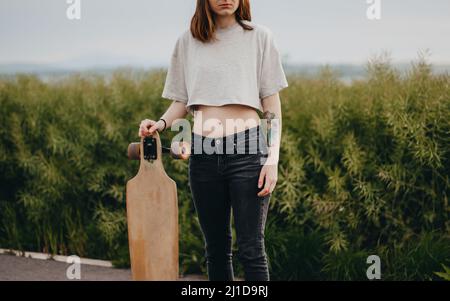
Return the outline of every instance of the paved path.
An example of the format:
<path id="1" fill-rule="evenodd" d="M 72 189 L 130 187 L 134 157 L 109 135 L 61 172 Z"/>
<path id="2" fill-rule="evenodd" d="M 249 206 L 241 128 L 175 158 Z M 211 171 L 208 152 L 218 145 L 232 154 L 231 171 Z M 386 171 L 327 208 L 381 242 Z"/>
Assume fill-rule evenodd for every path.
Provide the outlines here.
<path id="1" fill-rule="evenodd" d="M 0 281 L 22 281 L 26 280 L 37 281 L 67 281 L 66 271 L 70 264 L 62 262 L 51 260 L 32 259 L 30 258 L 0 254 Z M 80 269 L 81 273 L 81 280 L 94 281 L 112 281 L 127 281 L 131 280 L 131 271 L 128 269 L 120 269 L 82 264 Z M 191 281 L 200 280 L 207 280 L 206 277 L 199 275 L 186 275 L 185 277 L 178 279 Z"/>

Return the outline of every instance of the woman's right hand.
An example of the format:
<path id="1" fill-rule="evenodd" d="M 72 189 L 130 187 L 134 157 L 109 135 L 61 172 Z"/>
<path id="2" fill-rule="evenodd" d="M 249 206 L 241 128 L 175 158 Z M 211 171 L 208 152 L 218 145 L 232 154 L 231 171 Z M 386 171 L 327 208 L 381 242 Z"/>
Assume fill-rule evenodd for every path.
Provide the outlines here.
<path id="1" fill-rule="evenodd" d="M 139 137 L 143 138 L 147 136 L 152 135 L 156 130 L 160 131 L 164 126 L 164 121 L 160 120 L 156 121 L 148 119 L 146 119 L 141 121 L 139 129 Z"/>

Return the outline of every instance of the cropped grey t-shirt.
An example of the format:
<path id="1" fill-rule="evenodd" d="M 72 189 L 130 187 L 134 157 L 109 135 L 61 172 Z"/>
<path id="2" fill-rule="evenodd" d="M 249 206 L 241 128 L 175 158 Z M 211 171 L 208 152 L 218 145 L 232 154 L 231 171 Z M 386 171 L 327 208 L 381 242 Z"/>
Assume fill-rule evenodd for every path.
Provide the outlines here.
<path id="1" fill-rule="evenodd" d="M 162 95 L 163 98 L 184 102 L 188 112 L 193 112 L 193 106 L 200 104 L 218 106 L 229 104 L 240 104 L 263 110 L 261 100 L 278 92 L 282 89 L 289 86 L 282 65 L 280 55 L 271 30 L 264 26 L 250 21 L 242 21 L 255 29 L 249 31 L 244 29 L 237 23 L 227 28 L 216 30 L 216 36 L 219 40 L 208 43 L 204 43 L 194 38 L 188 29 L 177 40 L 172 55 Z"/>

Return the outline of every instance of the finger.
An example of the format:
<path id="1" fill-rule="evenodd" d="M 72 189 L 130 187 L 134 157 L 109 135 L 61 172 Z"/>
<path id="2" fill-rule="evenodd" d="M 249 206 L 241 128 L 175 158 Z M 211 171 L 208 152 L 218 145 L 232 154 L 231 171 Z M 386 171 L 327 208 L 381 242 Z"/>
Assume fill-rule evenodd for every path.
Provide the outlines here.
<path id="1" fill-rule="evenodd" d="M 147 131 L 148 130 L 144 128 L 140 128 L 139 133 L 140 136 L 142 137 L 146 136 Z"/>
<path id="2" fill-rule="evenodd" d="M 272 182 L 270 186 L 269 192 L 272 193 L 274 190 L 276 185 L 276 181 L 272 181 Z"/>
<path id="3" fill-rule="evenodd" d="M 153 125 L 155 122 L 151 120 L 145 119 L 147 120 L 143 120 L 140 125 L 141 127 L 148 128 L 148 127 Z"/>
<path id="4" fill-rule="evenodd" d="M 143 136 L 146 136 L 150 134 L 149 131 L 149 129 L 147 125 L 145 125 L 141 127 L 140 130 Z"/>
<path id="5" fill-rule="evenodd" d="M 263 190 L 261 190 L 258 194 L 259 197 L 263 197 L 267 195 L 269 192 L 269 188 L 263 188 Z"/>
<path id="6" fill-rule="evenodd" d="M 158 128 L 156 126 L 156 122 L 150 122 L 146 124 L 146 131 L 147 129 L 150 133 L 150 129 L 152 129 L 151 133 L 156 129 L 154 128 Z"/>
<path id="7" fill-rule="evenodd" d="M 151 135 L 152 134 L 158 129 L 158 126 L 157 125 L 153 125 L 153 127 L 152 125 L 148 131 Z"/>
<path id="8" fill-rule="evenodd" d="M 258 196 L 265 196 L 270 193 L 270 181 L 266 179 L 266 183 L 263 189 L 264 190 L 261 190 L 258 194 Z"/>
<path id="9" fill-rule="evenodd" d="M 144 131 L 147 132 L 148 132 L 150 128 L 154 125 L 154 123 L 148 122 L 146 122 L 143 127 Z"/>
<path id="10" fill-rule="evenodd" d="M 273 179 L 268 179 L 268 181 L 266 182 L 269 182 L 265 185 L 266 193 L 265 191 L 265 196 L 271 193 L 272 185 L 273 187 L 273 181 L 274 183 Z"/>
<path id="11" fill-rule="evenodd" d="M 262 169 L 258 180 L 258 188 L 261 188 L 264 181 L 265 174 L 266 174 L 264 169 Z"/>
<path id="12" fill-rule="evenodd" d="M 142 126 L 140 126 L 138 132 L 138 134 L 141 138 L 143 136 L 144 132 Z"/>

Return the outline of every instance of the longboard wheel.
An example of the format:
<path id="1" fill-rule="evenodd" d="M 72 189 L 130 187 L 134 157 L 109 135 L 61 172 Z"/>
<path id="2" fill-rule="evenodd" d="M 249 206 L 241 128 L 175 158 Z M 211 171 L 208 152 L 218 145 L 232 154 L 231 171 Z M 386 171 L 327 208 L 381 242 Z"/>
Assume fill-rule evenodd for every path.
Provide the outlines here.
<path id="1" fill-rule="evenodd" d="M 179 159 L 186 160 L 190 157 L 191 147 L 189 143 L 185 142 L 174 142 L 172 145 L 171 150 L 171 154 L 173 158 Z"/>
<path id="2" fill-rule="evenodd" d="M 140 160 L 140 143 L 136 142 L 137 143 L 130 143 L 128 147 L 128 158 L 131 160 Z"/>

